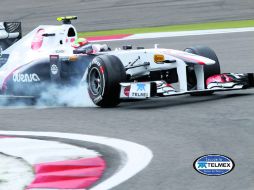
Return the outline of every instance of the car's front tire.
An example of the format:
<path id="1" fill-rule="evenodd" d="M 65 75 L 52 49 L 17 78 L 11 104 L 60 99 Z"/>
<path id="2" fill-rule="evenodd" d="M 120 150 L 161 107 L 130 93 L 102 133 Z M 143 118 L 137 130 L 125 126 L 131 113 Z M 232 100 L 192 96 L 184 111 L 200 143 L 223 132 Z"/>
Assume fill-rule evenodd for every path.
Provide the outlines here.
<path id="1" fill-rule="evenodd" d="M 185 53 L 186 52 L 194 54 L 208 58 L 215 61 L 215 64 L 211 65 L 204 65 L 204 82 L 206 88 L 206 81 L 209 77 L 217 74 L 221 74 L 220 65 L 218 58 L 215 52 L 210 48 L 206 46 L 204 46 L 198 45 L 200 46 L 195 46 L 188 48 L 185 49 Z M 187 69 L 187 76 L 188 90 L 195 90 L 196 88 L 197 82 L 195 73 L 193 69 Z M 214 93 L 211 90 L 210 92 L 194 93 L 190 95 L 210 95 Z"/>
<path id="2" fill-rule="evenodd" d="M 87 80 L 88 86 L 88 92 L 92 100 L 97 106 L 104 107 L 113 107 L 117 106 L 120 102 L 120 83 L 125 81 L 126 79 L 126 74 L 125 69 L 120 59 L 115 56 L 111 55 L 102 55 L 94 58 L 92 62 L 90 64 L 88 68 Z"/>

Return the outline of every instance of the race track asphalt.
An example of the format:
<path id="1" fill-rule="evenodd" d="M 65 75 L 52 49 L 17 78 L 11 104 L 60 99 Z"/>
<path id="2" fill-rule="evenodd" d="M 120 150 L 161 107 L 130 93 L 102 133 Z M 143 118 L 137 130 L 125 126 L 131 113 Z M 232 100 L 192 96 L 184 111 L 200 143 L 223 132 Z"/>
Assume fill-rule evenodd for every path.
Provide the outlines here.
<path id="1" fill-rule="evenodd" d="M 150 165 L 136 176 L 114 189 L 115 190 L 132 190 L 136 189 L 145 190 L 189 190 L 222 190 L 227 189 L 236 190 L 240 189 L 249 190 L 253 189 L 254 183 L 253 167 L 254 163 L 254 89 L 242 91 L 218 93 L 212 96 L 204 97 L 191 97 L 187 95 L 176 97 L 161 98 L 132 103 L 123 103 L 117 108 L 111 109 L 89 108 L 50 108 L 38 109 L 32 108 L 22 109 L 4 108 L 0 109 L 0 130 L 54 131 L 78 133 L 120 138 L 142 144 L 150 148 L 154 152 L 154 157 Z M 214 48 L 220 59 L 223 72 L 254 72 L 254 32 L 245 33 L 210 35 L 130 41 L 125 43 L 141 46 L 152 47 L 155 42 L 164 47 L 182 49 L 195 44 L 204 44 Z M 233 159 L 236 165 L 234 170 L 229 174 L 218 177 L 210 177 L 199 174 L 192 167 L 194 160 L 200 156 L 212 153 L 226 155 Z M 113 47 L 124 44 L 125 42 L 108 43 Z"/>
<path id="2" fill-rule="evenodd" d="M 176 24 L 192 23 L 203 22 L 231 20 L 254 19 L 254 0 L 137 0 L 81 0 L 45 0 L 41 1 L 35 0 L 1 0 L 0 5 L 0 21 L 14 20 L 23 22 L 23 28 L 25 33 L 33 29 L 41 24 L 56 24 L 55 18 L 59 16 L 74 15 L 78 16 L 79 20 L 75 24 L 79 31 L 85 31 L 111 29 L 137 27 L 156 26 Z"/>

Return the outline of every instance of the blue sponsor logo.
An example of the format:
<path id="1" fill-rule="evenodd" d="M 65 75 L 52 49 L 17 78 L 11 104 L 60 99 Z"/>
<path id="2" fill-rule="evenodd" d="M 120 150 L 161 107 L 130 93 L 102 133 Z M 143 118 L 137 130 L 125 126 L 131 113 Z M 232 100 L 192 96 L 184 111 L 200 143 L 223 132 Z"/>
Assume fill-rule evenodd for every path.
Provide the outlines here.
<path id="1" fill-rule="evenodd" d="M 146 91 L 145 86 L 145 84 L 140 83 L 138 84 L 137 85 L 137 91 Z"/>
<path id="2" fill-rule="evenodd" d="M 224 175 L 230 172 L 234 169 L 235 165 L 233 160 L 227 156 L 215 154 L 209 154 L 211 155 L 206 155 L 202 156 L 195 160 L 193 166 L 196 171 L 202 174 L 210 176 L 217 176 Z"/>

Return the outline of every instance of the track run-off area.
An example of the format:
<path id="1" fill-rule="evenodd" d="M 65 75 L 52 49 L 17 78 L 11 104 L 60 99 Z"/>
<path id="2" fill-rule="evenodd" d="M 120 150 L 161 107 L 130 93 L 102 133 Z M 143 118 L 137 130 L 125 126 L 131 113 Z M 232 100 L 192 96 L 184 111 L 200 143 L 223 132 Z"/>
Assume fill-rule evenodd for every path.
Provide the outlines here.
<path id="1" fill-rule="evenodd" d="M 119 190 L 139 189 L 144 190 L 181 190 L 190 189 L 201 190 L 205 189 L 209 190 L 238 189 L 252 190 L 254 185 L 252 164 L 254 164 L 254 126 L 254 89 L 244 91 L 216 93 L 212 96 L 198 97 L 185 96 L 152 99 L 146 101 L 123 103 L 117 108 L 103 109 L 92 106 L 84 107 L 7 106 L 2 106 L 0 110 L 0 134 L 19 135 L 47 140 L 58 140 L 62 142 L 92 149 L 105 156 L 107 165 L 110 169 L 101 180 L 105 181 L 121 170 L 117 167 L 129 163 L 126 171 L 132 171 L 114 182 L 109 182 L 107 187 Z M 254 14 L 253 10 L 254 6 L 253 0 L 209 0 L 179 1 L 167 0 L 153 1 L 145 0 L 137 1 L 107 0 L 41 1 L 21 0 L 17 2 L 13 0 L 5 0 L 0 3 L 0 20 L 17 21 L 22 21 L 24 34 L 41 24 L 56 24 L 55 17 L 69 15 L 76 15 L 80 18 L 74 23 L 79 31 L 88 31 L 179 24 L 234 20 L 254 19 Z M 222 72 L 236 72 L 243 73 L 254 72 L 254 31 L 245 32 L 203 35 L 175 36 L 160 38 L 134 39 L 103 42 L 108 44 L 112 49 L 131 44 L 134 48 L 142 46 L 151 49 L 156 43 L 161 47 L 181 50 L 194 45 L 206 45 L 214 49 L 219 58 Z M 218 177 L 210 177 L 199 174 L 193 168 L 193 162 L 199 157 L 206 154 L 220 154 L 227 155 L 235 161 L 235 168 L 231 173 Z M 133 162 L 143 160 L 141 156 L 129 162 L 114 151 L 119 148 L 112 149 L 104 142 L 111 139 L 123 140 L 145 148 L 148 152 L 146 159 L 138 170 L 133 170 Z M 91 136 L 102 137 L 103 144 L 88 141 Z M 120 142 L 111 142 L 114 146 L 119 146 Z"/>

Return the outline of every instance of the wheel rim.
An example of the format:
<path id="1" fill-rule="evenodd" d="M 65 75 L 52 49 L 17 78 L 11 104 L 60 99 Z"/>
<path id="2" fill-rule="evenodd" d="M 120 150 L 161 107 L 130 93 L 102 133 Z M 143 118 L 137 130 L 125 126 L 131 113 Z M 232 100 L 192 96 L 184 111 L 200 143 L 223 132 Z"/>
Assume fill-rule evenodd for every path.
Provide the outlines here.
<path id="1" fill-rule="evenodd" d="M 102 75 L 101 77 L 100 71 L 96 68 L 92 68 L 92 69 L 89 74 L 89 83 L 90 89 L 93 95 L 96 95 L 101 94 L 103 86 Z"/>

